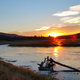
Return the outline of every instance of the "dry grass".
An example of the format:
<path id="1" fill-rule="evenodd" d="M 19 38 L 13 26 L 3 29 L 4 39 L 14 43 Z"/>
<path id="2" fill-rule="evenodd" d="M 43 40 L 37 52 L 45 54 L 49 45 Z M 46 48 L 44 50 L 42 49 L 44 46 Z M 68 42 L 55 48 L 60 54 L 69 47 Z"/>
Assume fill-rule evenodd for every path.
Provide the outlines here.
<path id="1" fill-rule="evenodd" d="M 80 39 L 76 39 L 75 41 L 71 41 L 71 39 L 66 39 L 61 42 L 62 46 L 75 46 L 73 47 L 77 46 L 80 46 Z"/>
<path id="2" fill-rule="evenodd" d="M 60 44 L 61 44 L 61 46 L 80 46 L 80 39 L 76 39 L 75 41 L 71 41 L 71 39 L 57 39 L 53 40 L 25 40 L 17 41 L 5 42 L 6 41 L 0 42 L 0 44 L 9 44 L 9 46 L 16 46 L 20 47 L 21 46 L 34 47 L 44 47 L 57 46 Z M 55 42 L 59 43 L 59 44 L 55 44 Z"/>
<path id="3" fill-rule="evenodd" d="M 37 46 L 42 47 L 44 47 L 55 46 L 54 42 L 53 44 L 53 40 L 33 40 L 31 41 L 20 42 L 16 42 L 9 45 L 10 46 L 26 46 L 30 47 L 28 46 L 33 47 L 39 47 Z"/>
<path id="4" fill-rule="evenodd" d="M 57 46 L 59 45 L 64 46 L 80 46 L 80 39 L 76 39 L 75 41 L 71 41 L 71 39 L 55 39 L 55 41 L 53 40 L 40 40 L 36 41 L 38 40 L 25 41 L 21 42 L 20 40 L 20 42 L 16 42 L 10 43 L 9 47 L 10 46 L 27 46 L 30 47 L 28 46 L 33 47 L 44 47 Z M 56 41 L 58 44 L 55 44 Z"/>
<path id="5" fill-rule="evenodd" d="M 21 67 L 19 67 L 19 68 L 9 63 L 5 63 L 4 61 L 0 61 L 0 80 L 57 80 L 59 79 L 53 78 L 47 77 L 47 76 L 36 73 L 35 74 L 32 70 L 28 69 L 25 69 Z"/>

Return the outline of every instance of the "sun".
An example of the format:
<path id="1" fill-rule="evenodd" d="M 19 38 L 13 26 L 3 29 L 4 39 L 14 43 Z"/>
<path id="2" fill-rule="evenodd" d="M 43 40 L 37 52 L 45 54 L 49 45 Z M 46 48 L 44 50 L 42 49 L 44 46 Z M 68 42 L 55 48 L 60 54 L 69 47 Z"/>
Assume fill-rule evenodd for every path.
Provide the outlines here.
<path id="1" fill-rule="evenodd" d="M 55 37 L 62 35 L 59 33 L 53 32 L 47 35 L 49 35 Z"/>

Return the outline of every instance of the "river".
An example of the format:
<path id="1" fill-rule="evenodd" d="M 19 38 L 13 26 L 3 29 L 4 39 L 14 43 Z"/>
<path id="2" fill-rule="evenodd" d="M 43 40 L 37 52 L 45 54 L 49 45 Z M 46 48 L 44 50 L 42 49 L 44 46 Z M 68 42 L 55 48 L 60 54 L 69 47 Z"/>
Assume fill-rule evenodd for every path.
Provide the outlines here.
<path id="1" fill-rule="evenodd" d="M 31 67 L 32 70 L 37 70 L 35 71 L 39 72 L 38 69 L 38 67 L 37 63 L 39 63 L 44 60 L 45 57 L 49 56 L 53 58 L 54 60 L 59 62 L 70 66 L 75 68 L 80 69 L 80 63 L 79 65 L 80 61 L 80 47 L 58 47 L 60 46 L 56 47 L 11 47 L 7 45 L 0 45 L 0 57 L 4 58 L 5 62 L 7 60 L 17 60 L 17 62 L 9 62 L 17 66 L 22 66 L 26 67 L 27 66 Z M 51 75 L 61 80 L 80 80 L 80 73 L 78 72 L 59 72 L 57 73 L 52 73 Z M 53 68 L 56 70 L 68 70 L 70 69 L 57 65 Z M 41 72 L 39 73 L 43 73 L 46 74 L 47 72 Z"/>

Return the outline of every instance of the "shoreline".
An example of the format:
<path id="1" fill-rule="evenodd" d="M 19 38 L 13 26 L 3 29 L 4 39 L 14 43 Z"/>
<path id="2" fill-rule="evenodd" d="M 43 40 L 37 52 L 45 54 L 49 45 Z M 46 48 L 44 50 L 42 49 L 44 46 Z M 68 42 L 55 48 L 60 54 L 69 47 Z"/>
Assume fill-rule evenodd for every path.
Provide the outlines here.
<path id="1" fill-rule="evenodd" d="M 77 39 L 77 40 L 73 42 L 69 39 L 63 40 L 58 39 L 60 40 L 55 41 L 51 40 L 26 40 L 12 41 L 0 41 L 0 45 L 10 44 L 7 46 L 16 47 L 54 47 L 58 46 L 65 47 L 80 47 L 80 39 Z"/>
<path id="2" fill-rule="evenodd" d="M 48 76 L 37 73 L 36 74 L 33 70 L 29 69 L 26 69 L 22 67 L 18 67 L 13 65 L 14 64 L 3 62 L 5 61 L 0 60 L 0 80 L 12 80 L 10 79 L 19 80 L 59 80 L 56 78 L 48 77 Z"/>

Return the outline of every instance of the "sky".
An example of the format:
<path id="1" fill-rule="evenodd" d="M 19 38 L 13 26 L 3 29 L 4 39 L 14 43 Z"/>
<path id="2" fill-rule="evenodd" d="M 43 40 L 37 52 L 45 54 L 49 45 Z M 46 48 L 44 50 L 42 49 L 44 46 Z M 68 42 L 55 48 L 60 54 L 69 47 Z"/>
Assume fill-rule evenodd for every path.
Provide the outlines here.
<path id="1" fill-rule="evenodd" d="M 80 0 L 0 0 L 0 32 L 12 33 L 20 35 L 31 36 L 35 35 L 39 36 L 43 35 L 45 36 L 49 36 L 47 35 L 53 32 L 58 33 L 59 33 L 63 35 L 73 34 L 78 33 L 80 33 Z"/>

